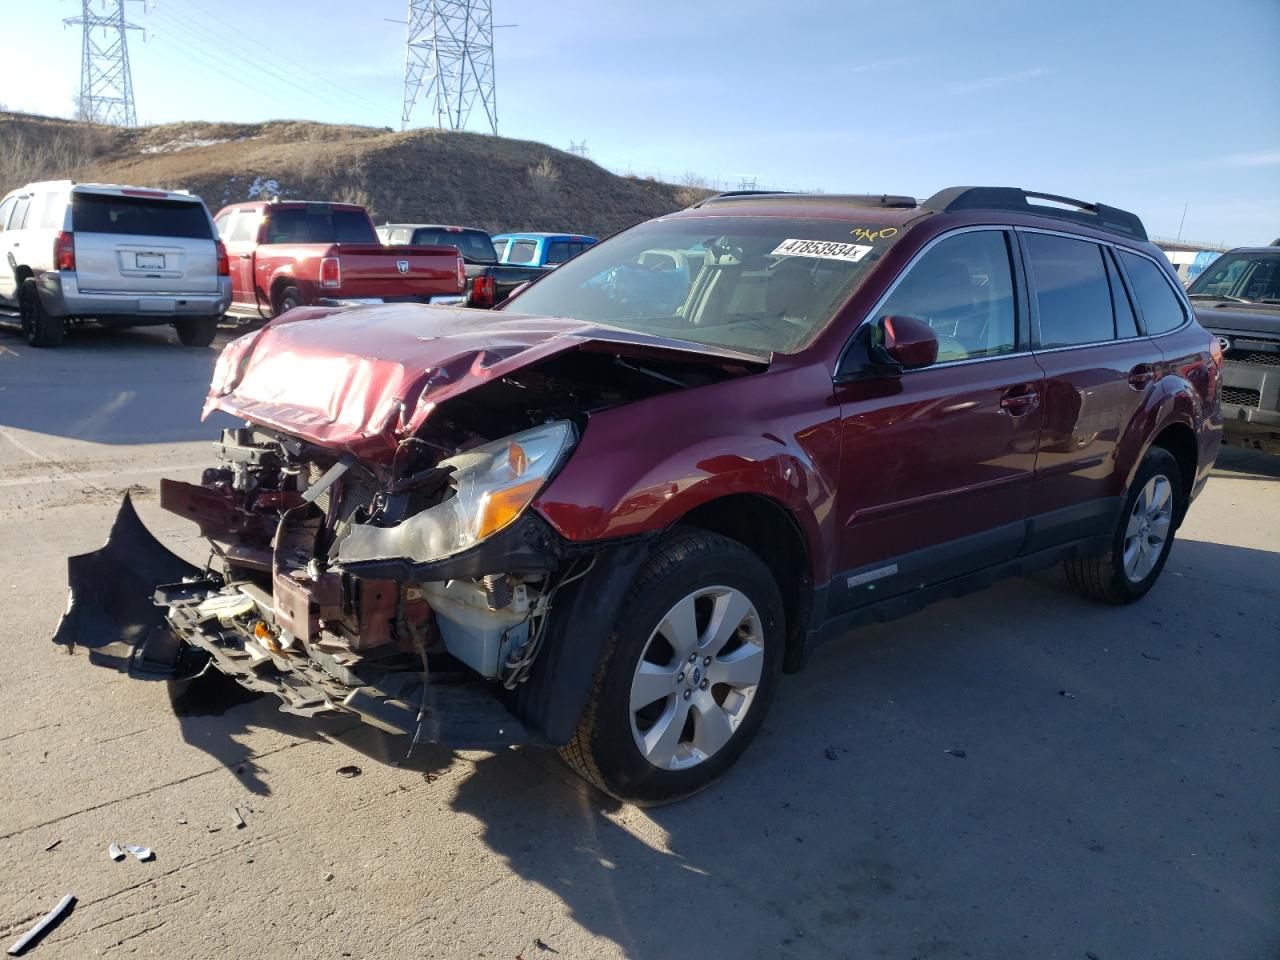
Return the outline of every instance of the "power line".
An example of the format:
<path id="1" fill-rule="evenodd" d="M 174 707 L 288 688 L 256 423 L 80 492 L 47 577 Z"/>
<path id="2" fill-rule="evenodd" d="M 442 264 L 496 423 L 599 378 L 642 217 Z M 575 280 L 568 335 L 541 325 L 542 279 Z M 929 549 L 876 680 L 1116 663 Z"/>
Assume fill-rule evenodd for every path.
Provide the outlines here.
<path id="1" fill-rule="evenodd" d="M 444 129 L 464 130 L 473 108 L 478 104 L 483 111 L 491 132 L 496 134 L 498 125 L 493 47 L 492 0 L 408 0 L 406 59 L 402 105 L 402 130 L 408 127 L 415 107 L 420 99 L 426 99 L 434 117 L 434 126 Z"/>
<path id="2" fill-rule="evenodd" d="M 64 19 L 64 25 L 83 26 L 80 91 L 78 101 L 80 120 L 136 127 L 137 121 L 127 42 L 128 31 L 143 29 L 127 22 L 125 0 L 82 0 L 82 15 L 78 17 Z"/>

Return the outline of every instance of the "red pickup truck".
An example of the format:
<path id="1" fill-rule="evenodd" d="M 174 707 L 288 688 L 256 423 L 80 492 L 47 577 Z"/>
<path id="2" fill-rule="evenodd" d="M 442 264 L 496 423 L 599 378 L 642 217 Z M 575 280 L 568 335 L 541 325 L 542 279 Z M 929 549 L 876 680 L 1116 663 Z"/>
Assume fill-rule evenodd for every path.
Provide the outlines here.
<path id="1" fill-rule="evenodd" d="M 274 317 L 301 305 L 344 305 L 366 302 L 412 302 L 461 303 L 466 282 L 464 261 L 456 249 L 444 246 L 383 246 L 365 208 L 354 204 L 293 201 L 256 201 L 225 206 L 215 216 L 215 224 L 228 252 L 233 294 L 229 315 L 249 319 Z"/>

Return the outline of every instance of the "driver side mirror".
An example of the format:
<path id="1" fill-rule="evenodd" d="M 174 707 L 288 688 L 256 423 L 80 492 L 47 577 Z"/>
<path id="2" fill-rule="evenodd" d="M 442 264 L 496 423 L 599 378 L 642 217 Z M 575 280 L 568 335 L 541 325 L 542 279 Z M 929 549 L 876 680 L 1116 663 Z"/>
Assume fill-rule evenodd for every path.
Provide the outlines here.
<path id="1" fill-rule="evenodd" d="M 891 315 L 883 317 L 878 321 L 883 351 L 906 371 L 929 366 L 936 362 L 939 349 L 939 342 L 936 334 L 929 325 L 912 317 Z"/>

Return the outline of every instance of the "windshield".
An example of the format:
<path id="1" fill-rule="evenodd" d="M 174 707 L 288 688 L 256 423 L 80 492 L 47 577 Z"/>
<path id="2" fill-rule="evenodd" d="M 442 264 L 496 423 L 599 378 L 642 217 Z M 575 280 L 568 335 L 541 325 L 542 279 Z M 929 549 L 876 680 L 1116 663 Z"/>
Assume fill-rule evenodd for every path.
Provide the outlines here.
<path id="1" fill-rule="evenodd" d="M 882 224 L 830 220 L 720 216 L 650 221 L 593 247 L 540 280 L 512 303 L 515 312 L 572 318 L 654 335 L 759 352 L 793 353 L 808 344 L 823 329 L 900 231 Z"/>
<path id="2" fill-rule="evenodd" d="M 424 246 L 450 246 L 458 250 L 466 261 L 485 263 L 497 263 L 497 255 L 491 238 L 484 231 L 435 228 L 423 228 L 414 232 L 412 241 L 414 245 Z"/>
<path id="3" fill-rule="evenodd" d="M 1191 284 L 1188 292 L 1191 297 L 1238 300 L 1266 303 L 1280 303 L 1280 251 L 1273 253 L 1228 253 L 1220 257 Z"/>

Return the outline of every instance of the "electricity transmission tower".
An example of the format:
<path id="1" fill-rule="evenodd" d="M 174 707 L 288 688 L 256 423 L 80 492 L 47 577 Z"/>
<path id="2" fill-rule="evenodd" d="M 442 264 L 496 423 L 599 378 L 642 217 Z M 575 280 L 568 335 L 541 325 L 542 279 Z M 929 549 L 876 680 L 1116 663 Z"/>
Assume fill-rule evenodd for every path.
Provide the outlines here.
<path id="1" fill-rule="evenodd" d="M 83 26 L 81 80 L 78 101 L 80 120 L 136 127 L 137 121 L 127 42 L 128 31 L 143 29 L 126 21 L 125 0 L 83 0 L 81 17 L 65 18 L 64 25 Z"/>
<path id="2" fill-rule="evenodd" d="M 483 112 L 492 133 L 497 134 L 496 89 L 494 75 L 492 0 L 408 0 L 406 59 L 402 116 L 402 130 L 408 127 L 415 106 L 421 98 L 434 113 L 434 126 L 443 129 L 464 129 L 473 109 L 477 104 Z"/>

